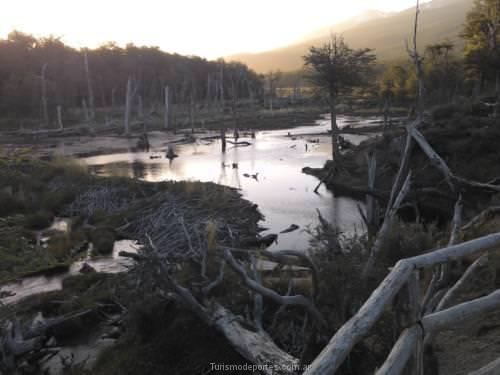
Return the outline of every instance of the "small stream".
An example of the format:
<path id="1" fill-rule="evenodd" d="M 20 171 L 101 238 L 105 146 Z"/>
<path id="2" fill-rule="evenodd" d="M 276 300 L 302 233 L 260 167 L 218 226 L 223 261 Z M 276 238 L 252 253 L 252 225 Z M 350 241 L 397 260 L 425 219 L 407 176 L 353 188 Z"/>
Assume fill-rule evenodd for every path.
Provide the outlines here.
<path id="1" fill-rule="evenodd" d="M 301 228 L 294 232 L 280 235 L 277 244 L 272 245 L 271 249 L 306 250 L 309 244 L 309 235 L 305 233 L 305 229 L 318 223 L 317 208 L 323 216 L 348 236 L 365 229 L 358 208 L 360 202 L 344 197 L 336 197 L 323 186 L 316 195 L 314 190 L 318 183 L 317 178 L 301 173 L 302 168 L 307 166 L 317 168 L 322 167 L 331 156 L 331 139 L 326 133 L 330 128 L 330 120 L 326 117 L 313 125 L 280 130 L 269 130 L 257 132 L 255 139 L 243 136 L 238 139 L 252 144 L 247 147 L 234 147 L 229 143 L 226 154 L 221 154 L 221 145 L 219 140 L 213 142 L 203 141 L 175 146 L 175 153 L 180 155 L 171 162 L 165 158 L 165 148 L 154 148 L 149 152 L 131 152 L 102 155 L 82 159 L 94 174 L 105 176 L 125 176 L 155 182 L 169 180 L 195 180 L 218 183 L 240 189 L 245 198 L 257 204 L 265 219 L 261 226 L 269 229 L 264 233 L 279 233 L 294 224 Z M 339 127 L 350 127 L 376 125 L 380 118 L 364 118 L 343 116 L 338 119 Z M 368 138 L 368 136 L 346 135 L 348 141 L 357 144 Z M 233 164 L 237 164 L 238 168 L 233 168 Z"/>

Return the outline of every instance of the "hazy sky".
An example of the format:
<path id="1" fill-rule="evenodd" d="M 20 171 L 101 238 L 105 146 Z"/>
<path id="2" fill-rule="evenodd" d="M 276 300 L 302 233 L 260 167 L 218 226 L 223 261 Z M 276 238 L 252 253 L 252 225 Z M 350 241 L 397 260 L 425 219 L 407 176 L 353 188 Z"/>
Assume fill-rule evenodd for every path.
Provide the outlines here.
<path id="1" fill-rule="evenodd" d="M 76 47 L 85 46 L 94 47 L 111 40 L 123 45 L 130 41 L 140 45 L 155 45 L 167 51 L 185 54 L 195 54 L 211 58 L 239 52 L 255 52 L 270 49 L 291 43 L 316 29 L 347 19 L 367 9 L 378 9 L 386 11 L 400 10 L 414 5 L 416 0 L 208 0 L 43 0 L 2 0 L 0 7 L 0 37 L 5 37 L 10 30 L 17 29 L 40 36 L 51 34 L 62 37 L 65 42 Z"/>

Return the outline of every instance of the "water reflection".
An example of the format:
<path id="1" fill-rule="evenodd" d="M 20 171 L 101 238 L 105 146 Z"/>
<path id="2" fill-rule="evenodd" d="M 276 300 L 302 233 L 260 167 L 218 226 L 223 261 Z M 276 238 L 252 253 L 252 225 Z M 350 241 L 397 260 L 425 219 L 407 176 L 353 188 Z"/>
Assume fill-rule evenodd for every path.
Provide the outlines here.
<path id="1" fill-rule="evenodd" d="M 222 184 L 241 189 L 244 197 L 258 204 L 265 217 L 264 225 L 271 232 L 278 233 L 293 224 L 300 225 L 300 230 L 279 236 L 278 244 L 272 246 L 282 249 L 307 249 L 309 238 L 304 229 L 317 223 L 316 209 L 320 210 L 322 215 L 348 234 L 359 232 L 363 227 L 358 207 L 359 202 L 348 198 L 337 198 L 323 187 L 319 191 L 319 195 L 313 192 L 318 182 L 315 178 L 301 173 L 303 167 L 321 167 L 331 155 L 331 140 L 328 135 L 318 135 L 327 131 L 331 125 L 326 118 L 315 125 L 281 130 L 257 132 L 255 140 L 249 137 L 238 140 L 252 143 L 247 147 L 236 147 L 229 145 L 226 154 L 220 154 L 221 146 L 220 142 L 179 145 L 175 148 L 178 157 L 169 162 L 164 153 L 162 159 L 151 159 L 150 155 L 160 155 L 161 150 L 154 150 L 150 153 L 126 153 L 98 156 L 84 159 L 94 173 L 101 175 L 124 175 L 149 181 L 180 180 L 197 180 Z M 343 117 L 338 120 L 341 127 L 347 124 L 354 127 L 357 123 L 362 126 L 374 124 L 378 118 L 361 119 Z M 349 135 L 344 138 L 353 143 L 359 143 L 368 137 Z M 258 173 L 258 179 L 250 177 Z"/>

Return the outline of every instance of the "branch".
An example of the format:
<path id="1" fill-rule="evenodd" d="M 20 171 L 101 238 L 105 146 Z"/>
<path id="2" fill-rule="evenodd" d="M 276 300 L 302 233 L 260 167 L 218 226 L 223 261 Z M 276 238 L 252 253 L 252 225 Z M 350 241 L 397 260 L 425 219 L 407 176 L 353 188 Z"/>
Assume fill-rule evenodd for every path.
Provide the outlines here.
<path id="1" fill-rule="evenodd" d="M 261 285 L 249 277 L 245 269 L 238 263 L 229 250 L 225 250 L 223 253 L 224 258 L 235 272 L 238 274 L 247 287 L 263 296 L 272 300 L 281 305 L 296 306 L 304 307 L 318 321 L 321 326 L 326 327 L 327 325 L 326 321 L 311 301 L 302 295 L 288 296 L 282 296 L 274 291 Z"/>

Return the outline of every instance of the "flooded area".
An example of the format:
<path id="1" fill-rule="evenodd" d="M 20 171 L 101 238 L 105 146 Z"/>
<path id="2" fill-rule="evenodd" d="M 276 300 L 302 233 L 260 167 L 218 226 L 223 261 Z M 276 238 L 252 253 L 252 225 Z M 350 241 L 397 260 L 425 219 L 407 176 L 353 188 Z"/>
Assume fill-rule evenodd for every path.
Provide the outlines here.
<path id="1" fill-rule="evenodd" d="M 327 131 L 331 128 L 328 117 L 317 121 L 316 125 L 279 130 L 260 131 L 256 133 L 255 139 L 243 134 L 237 141 L 251 143 L 246 147 L 236 147 L 228 143 L 227 153 L 221 154 L 220 140 L 212 142 L 200 140 L 194 143 L 175 146 L 175 153 L 179 156 L 170 162 L 165 156 L 165 148 L 154 147 L 148 152 L 133 152 L 119 153 L 90 157 L 82 159 L 95 174 L 102 175 L 127 176 L 148 181 L 183 180 L 195 180 L 218 183 L 240 189 L 245 198 L 257 204 L 266 219 L 261 225 L 267 229 L 266 233 L 279 233 L 295 223 L 300 228 L 293 232 L 280 235 L 278 241 L 271 249 L 281 249 L 304 250 L 309 246 L 309 235 L 303 231 L 318 223 L 317 211 L 348 235 L 364 230 L 358 207 L 361 203 L 345 197 L 336 197 L 322 186 L 317 194 L 313 192 L 319 181 L 315 178 L 302 173 L 302 168 L 309 167 L 320 168 L 331 156 L 331 143 Z M 340 117 L 338 126 L 367 126 L 378 124 L 379 118 Z M 355 144 L 359 144 L 369 136 L 346 135 L 345 139 Z"/>
<path id="2" fill-rule="evenodd" d="M 29 296 L 62 289 L 63 280 L 69 276 L 78 275 L 84 263 L 86 263 L 98 272 L 111 273 L 117 273 L 126 271 L 133 263 L 133 259 L 118 256 L 120 251 L 137 252 L 137 245 L 135 241 L 125 240 L 121 240 L 114 243 L 113 253 L 110 256 L 96 257 L 90 257 L 91 248 L 85 259 L 73 263 L 67 272 L 50 275 L 41 275 L 22 278 L 21 280 L 4 285 L 0 290 L 2 293 L 13 294 L 2 299 L 2 303 L 9 304 L 17 303 L 22 299 Z"/>

